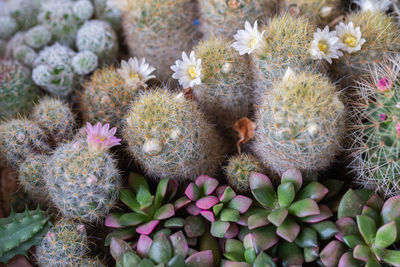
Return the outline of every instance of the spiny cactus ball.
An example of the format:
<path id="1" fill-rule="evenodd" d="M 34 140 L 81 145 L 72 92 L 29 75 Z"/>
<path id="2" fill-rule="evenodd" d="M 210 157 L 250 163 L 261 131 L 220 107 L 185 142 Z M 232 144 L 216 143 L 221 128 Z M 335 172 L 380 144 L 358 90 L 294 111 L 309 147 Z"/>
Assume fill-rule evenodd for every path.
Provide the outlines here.
<path id="1" fill-rule="evenodd" d="M 46 135 L 39 126 L 25 119 L 14 119 L 0 124 L 0 154 L 3 158 L 0 160 L 4 160 L 7 164 L 16 169 L 18 169 L 19 165 L 29 156 L 36 153 L 45 152 L 49 150 L 47 143 Z"/>
<path id="2" fill-rule="evenodd" d="M 297 168 L 305 171 L 320 170 L 330 165 L 341 148 L 341 143 L 344 133 L 344 106 L 340 99 L 340 95 L 328 78 L 320 74 L 314 74 L 307 72 L 297 74 L 289 70 L 282 81 L 276 83 L 272 91 L 264 94 L 263 103 L 258 109 L 256 122 L 257 126 L 253 146 L 253 150 L 266 166 L 279 173 L 291 168 Z"/>
<path id="3" fill-rule="evenodd" d="M 94 7 L 90 0 L 79 0 L 77 1 L 76 1 L 73 7 L 73 12 L 76 17 L 81 21 L 84 21 L 89 19 L 93 16 L 94 12 Z"/>
<path id="4" fill-rule="evenodd" d="M 76 45 L 79 51 L 90 51 L 97 55 L 100 62 L 102 62 L 110 60 L 114 58 L 118 50 L 118 40 L 116 34 L 108 22 L 103 21 L 99 20 L 92 20 L 86 22 L 79 30 L 77 34 Z"/>
<path id="5" fill-rule="evenodd" d="M 185 100 L 183 94 L 174 94 L 162 89 L 156 89 L 153 91 L 145 93 L 135 101 L 125 119 L 126 123 L 124 130 L 124 139 L 128 144 L 129 150 L 133 157 L 144 169 L 146 173 L 152 177 L 159 178 L 172 177 L 180 180 L 197 178 L 201 174 L 214 175 L 224 158 L 224 144 L 214 128 L 205 119 L 203 115 L 192 101 Z"/>
<path id="6" fill-rule="evenodd" d="M 34 122 L 38 124 L 45 132 L 53 143 L 55 145 L 68 140 L 72 138 L 75 124 L 75 120 L 74 115 L 67 104 L 60 100 L 55 98 L 47 97 L 43 97 L 35 107 L 31 115 L 30 119 Z"/>
<path id="7" fill-rule="evenodd" d="M 133 88 L 128 86 L 125 81 L 114 67 L 110 66 L 95 71 L 90 80 L 87 81 L 84 85 L 84 90 L 80 97 L 80 106 L 84 119 L 90 122 L 101 121 L 115 125 L 118 129 L 122 124 L 123 118 L 128 110 L 131 103 L 138 95 L 139 88 Z"/>
<path id="8" fill-rule="evenodd" d="M 65 217 L 74 218 L 84 221 L 94 222 L 105 216 L 113 206 L 118 199 L 119 190 L 121 185 L 120 176 L 116 167 L 115 161 L 108 152 L 100 153 L 91 153 L 86 142 L 82 140 L 62 145 L 55 150 L 48 163 L 47 173 L 45 178 L 50 197 L 55 205 Z"/>
<path id="9" fill-rule="evenodd" d="M 71 64 L 75 73 L 79 75 L 85 75 L 90 73 L 95 70 L 98 65 L 98 59 L 97 55 L 90 51 L 84 51 L 76 54 L 72 59 L 72 60 Z"/>
<path id="10" fill-rule="evenodd" d="M 16 20 L 10 16 L 0 16 L 0 39 L 7 39 L 9 38 L 17 31 L 18 27 Z"/>
<path id="11" fill-rule="evenodd" d="M 276 5 L 276 1 L 254 0 L 230 0 L 224 1 L 206 0 L 198 1 L 200 9 L 200 24 L 201 30 L 205 37 L 208 38 L 212 36 L 219 36 L 231 39 L 238 29 L 242 28 L 246 20 L 251 21 L 257 20 L 262 21 L 266 20 L 267 16 L 273 13 Z"/>
<path id="12" fill-rule="evenodd" d="M 170 67 L 181 55 L 182 51 L 190 51 L 192 47 L 193 42 L 197 37 L 198 33 L 194 24 L 196 13 L 195 3 L 191 0 L 116 0 L 121 4 L 123 15 L 123 20 L 122 24 L 130 54 L 139 58 L 146 58 L 150 64 L 157 69 L 156 76 L 165 82 L 169 80 L 172 74 Z M 127 3 L 126 7 L 123 3 Z"/>
<path id="13" fill-rule="evenodd" d="M 23 114 L 29 112 L 32 106 L 32 103 L 39 97 L 40 93 L 39 89 L 36 87 L 31 78 L 30 72 L 25 68 L 12 61 L 0 60 L 0 119 L 11 118 L 18 113 Z"/>
<path id="14" fill-rule="evenodd" d="M 252 105 L 252 77 L 250 64 L 248 58 L 241 56 L 230 46 L 230 42 L 223 39 L 212 38 L 206 41 L 202 41 L 195 49 L 196 56 L 202 60 L 202 83 L 193 87 L 193 94 L 200 107 L 210 120 L 224 129 L 231 128 L 236 121 L 248 115 Z"/>
<path id="15" fill-rule="evenodd" d="M 83 224 L 79 224 L 71 220 L 63 219 L 52 227 L 42 241 L 40 245 L 36 248 L 36 252 L 35 256 L 37 264 L 41 267 L 58 266 L 62 267 L 77 266 L 83 258 L 88 252 L 88 242 L 85 227 Z"/>
<path id="16" fill-rule="evenodd" d="M 13 48 L 13 58 L 21 64 L 30 68 L 33 66 L 35 60 L 38 56 L 38 55 L 34 49 L 24 44 L 22 44 Z"/>
<path id="17" fill-rule="evenodd" d="M 37 49 L 43 47 L 48 44 L 51 40 L 51 35 L 50 30 L 47 26 L 43 25 L 38 25 L 28 30 L 25 34 L 25 43 L 31 47 Z"/>
<path id="18" fill-rule="evenodd" d="M 40 200 L 47 199 L 48 195 L 46 191 L 44 177 L 46 170 L 46 163 L 48 159 L 48 156 L 43 154 L 42 155 L 38 154 L 39 155 L 29 155 L 21 164 L 18 171 L 18 178 L 21 185 L 23 186 L 24 190 L 28 192 L 30 196 Z"/>
<path id="19" fill-rule="evenodd" d="M 13 17 L 17 22 L 19 30 L 26 30 L 32 27 L 38 23 L 38 19 L 37 18 L 40 6 L 39 1 L 25 0 L 7 0 L 6 3 L 6 7 L 9 15 Z"/>
<path id="20" fill-rule="evenodd" d="M 225 172 L 228 179 L 229 184 L 235 191 L 243 193 L 250 192 L 249 178 L 251 173 L 254 172 L 263 173 L 263 167 L 257 158 L 250 154 L 241 154 L 235 156 L 229 157 L 228 164 L 225 168 Z"/>

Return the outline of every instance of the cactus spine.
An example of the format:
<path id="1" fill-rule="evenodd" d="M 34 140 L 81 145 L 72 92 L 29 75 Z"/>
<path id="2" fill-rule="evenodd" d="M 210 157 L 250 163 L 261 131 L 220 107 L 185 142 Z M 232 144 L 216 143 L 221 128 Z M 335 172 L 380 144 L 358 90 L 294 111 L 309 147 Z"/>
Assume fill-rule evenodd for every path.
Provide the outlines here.
<path id="1" fill-rule="evenodd" d="M 224 151 L 223 142 L 213 127 L 205 120 L 204 116 L 193 102 L 184 99 L 183 94 L 173 94 L 161 89 L 155 89 L 154 91 L 143 94 L 133 105 L 125 119 L 126 123 L 124 130 L 124 137 L 128 144 L 130 153 L 141 165 L 144 169 L 146 173 L 153 177 L 161 178 L 172 177 L 179 180 L 188 179 L 194 179 L 199 175 L 203 173 L 214 174 L 224 157 Z"/>

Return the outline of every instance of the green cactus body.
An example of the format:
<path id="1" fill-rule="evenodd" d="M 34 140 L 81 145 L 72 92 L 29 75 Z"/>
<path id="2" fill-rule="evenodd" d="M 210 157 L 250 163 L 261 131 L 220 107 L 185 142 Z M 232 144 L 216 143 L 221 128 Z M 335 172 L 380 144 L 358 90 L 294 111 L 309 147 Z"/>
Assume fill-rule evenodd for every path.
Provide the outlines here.
<path id="1" fill-rule="evenodd" d="M 193 41 L 198 37 L 194 23 L 196 7 L 193 0 L 128 0 L 128 6 L 123 9 L 123 28 L 130 54 L 140 58 L 146 58 L 149 63 L 157 69 L 156 76 L 163 81 L 168 81 L 172 74 L 170 67 L 181 55 L 182 51 L 190 51 Z"/>
<path id="2" fill-rule="evenodd" d="M 353 147 L 353 152 L 354 160 L 352 166 L 358 174 L 357 182 L 368 187 L 373 186 L 383 194 L 387 196 L 392 196 L 400 193 L 399 176 L 400 175 L 399 164 L 400 155 L 399 150 L 400 126 L 399 122 L 400 116 L 400 101 L 399 56 L 384 60 L 382 64 L 375 64 L 371 66 L 371 70 L 370 77 L 364 82 L 360 83 L 357 87 L 359 101 L 355 107 L 355 123 L 351 128 L 356 129 L 356 132 Z"/>
<path id="3" fill-rule="evenodd" d="M 122 124 L 122 120 L 129 108 L 129 106 L 138 95 L 138 90 L 128 86 L 114 67 L 107 67 L 95 71 L 90 80 L 83 85 L 85 89 L 80 96 L 80 106 L 84 119 L 90 122 L 101 121 L 115 125 L 118 129 Z"/>
<path id="4" fill-rule="evenodd" d="M 115 165 L 115 161 L 108 152 L 100 153 L 91 153 L 85 141 L 78 141 L 72 143 L 61 145 L 56 149 L 48 162 L 48 166 L 45 179 L 49 194 L 54 203 L 64 216 L 71 218 L 76 218 L 83 221 L 93 222 L 105 216 L 118 199 L 118 195 L 121 183 L 119 174 Z"/>
<path id="5" fill-rule="evenodd" d="M 48 158 L 46 155 L 32 155 L 27 157 L 25 161 L 21 163 L 18 172 L 18 178 L 23 187 L 29 194 L 31 196 L 38 200 L 47 198 L 48 194 L 45 187 L 45 183 L 44 179 L 46 171 L 46 165 Z"/>
<path id="6" fill-rule="evenodd" d="M 84 225 L 65 219 L 60 221 L 49 230 L 46 236 L 42 240 L 41 244 L 37 247 L 35 256 L 37 263 L 40 267 L 57 266 L 63 267 L 72 266 L 77 266 L 88 251 L 88 242 Z"/>
<path id="7" fill-rule="evenodd" d="M 39 89 L 35 86 L 31 78 L 28 70 L 11 61 L 0 61 L 0 118 L 10 119 L 18 113 L 24 114 L 30 111 L 32 104 L 40 95 Z"/>
<path id="8" fill-rule="evenodd" d="M 312 59 L 309 53 L 309 49 L 313 38 L 315 27 L 311 25 L 307 19 L 302 17 L 298 18 L 294 18 L 287 14 L 273 18 L 263 29 L 266 43 L 265 47 L 260 55 L 251 54 L 254 73 L 254 81 L 256 89 L 254 99 L 261 99 L 264 92 L 272 88 L 274 83 L 283 77 L 289 66 L 294 70 L 306 70 L 315 71 L 323 67 L 321 62 Z"/>
<path id="9" fill-rule="evenodd" d="M 19 166 L 29 155 L 42 152 L 48 152 L 49 150 L 45 133 L 41 130 L 39 126 L 25 119 L 14 119 L 0 124 L 0 154 L 3 158 L 2 160 L 12 167 L 18 169 Z"/>
<path id="10" fill-rule="evenodd" d="M 13 58 L 21 64 L 30 68 L 32 67 L 35 60 L 38 56 L 38 55 L 35 50 L 28 46 L 24 44 L 22 44 L 13 48 Z"/>
<path id="11" fill-rule="evenodd" d="M 38 124 L 46 133 L 52 141 L 54 145 L 56 145 L 72 138 L 75 124 L 75 119 L 73 114 L 68 105 L 62 101 L 58 99 L 47 97 L 45 97 L 36 105 L 32 113 L 30 118 L 33 122 Z"/>
<path id="12" fill-rule="evenodd" d="M 43 47 L 48 44 L 51 40 L 51 33 L 49 32 L 49 28 L 43 25 L 38 25 L 28 30 L 25 34 L 25 43 L 31 47 L 34 48 L 38 49 Z"/>
<path id="13" fill-rule="evenodd" d="M 246 20 L 251 21 L 259 20 L 264 22 L 270 14 L 274 11 L 276 5 L 275 1 L 253 0 L 225 0 L 221 1 L 209 0 L 203 0 L 199 1 L 200 13 L 200 25 L 202 33 L 206 38 L 217 35 L 222 37 L 231 38 L 235 34 L 237 30 L 242 28 Z"/>
<path id="14" fill-rule="evenodd" d="M 132 155 L 141 165 L 150 176 L 159 178 L 172 177 L 179 180 L 188 179 L 194 179 L 201 174 L 206 173 L 211 175 L 215 173 L 224 158 L 224 153 L 225 149 L 224 144 L 214 127 L 205 120 L 204 115 L 200 112 L 195 103 L 184 99 L 183 94 L 174 94 L 162 89 L 155 89 L 154 91 L 146 93 L 137 100 L 134 103 L 126 118 L 126 126 L 124 129 L 124 136 L 129 146 L 129 150 Z"/>
<path id="15" fill-rule="evenodd" d="M 263 167 L 261 163 L 253 155 L 249 154 L 240 154 L 240 155 L 229 157 L 228 164 L 225 168 L 225 172 L 228 179 L 229 184 L 235 191 L 240 192 L 249 192 L 250 190 L 249 180 L 251 172 L 263 172 Z"/>
<path id="16" fill-rule="evenodd" d="M 300 15 L 306 17 L 314 24 L 318 26 L 323 28 L 339 16 L 344 14 L 344 11 L 342 7 L 344 1 L 340 0 L 285 0 L 281 1 L 282 11 L 288 11 L 295 16 Z"/>
<path id="17" fill-rule="evenodd" d="M 358 79 L 360 75 L 364 76 L 368 74 L 368 70 L 367 65 L 373 63 L 377 63 L 387 56 L 396 53 L 400 52 L 400 27 L 393 18 L 382 12 L 361 11 L 361 12 L 351 14 L 346 17 L 346 23 L 353 22 L 355 27 L 360 27 L 362 38 L 366 41 L 362 46 L 361 50 L 351 53 L 345 52 L 341 58 L 335 61 L 334 68 L 340 78 L 345 77 L 344 83 L 353 85 L 354 81 Z"/>
<path id="18" fill-rule="evenodd" d="M 298 168 L 305 171 L 320 170 L 330 165 L 341 148 L 341 143 L 344 133 L 344 106 L 340 99 L 340 95 L 333 84 L 323 75 L 306 72 L 299 74 L 292 73 L 282 81 L 276 84 L 271 92 L 265 93 L 264 102 L 259 108 L 256 121 L 257 125 L 253 150 L 266 166 L 279 173 L 290 168 Z"/>
<path id="19" fill-rule="evenodd" d="M 10 259 L 17 255 L 21 254 L 28 258 L 28 250 L 33 246 L 40 244 L 41 239 L 45 236 L 51 225 L 48 215 L 38 207 L 37 209 L 33 210 L 26 209 L 24 213 L 16 213 L 12 210 L 10 217 L 0 219 L 0 262 L 7 264 Z"/>
<path id="20" fill-rule="evenodd" d="M 195 86 L 192 90 L 194 96 L 199 105 L 202 110 L 212 122 L 217 123 L 222 129 L 231 128 L 236 121 L 248 115 L 252 105 L 252 82 L 248 58 L 240 56 L 234 49 L 230 47 L 230 42 L 222 39 L 215 39 L 211 39 L 200 43 L 195 49 L 196 56 L 202 60 L 202 83 Z"/>

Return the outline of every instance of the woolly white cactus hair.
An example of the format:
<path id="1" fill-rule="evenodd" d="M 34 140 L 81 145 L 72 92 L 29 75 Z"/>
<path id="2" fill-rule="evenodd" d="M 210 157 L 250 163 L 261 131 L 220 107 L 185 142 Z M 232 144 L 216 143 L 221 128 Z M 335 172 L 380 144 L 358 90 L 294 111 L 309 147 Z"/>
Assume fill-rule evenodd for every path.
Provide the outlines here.
<path id="1" fill-rule="evenodd" d="M 383 12 L 387 11 L 393 3 L 393 1 L 391 0 L 353 0 L 353 3 L 357 4 L 360 8 L 362 11 Z"/>

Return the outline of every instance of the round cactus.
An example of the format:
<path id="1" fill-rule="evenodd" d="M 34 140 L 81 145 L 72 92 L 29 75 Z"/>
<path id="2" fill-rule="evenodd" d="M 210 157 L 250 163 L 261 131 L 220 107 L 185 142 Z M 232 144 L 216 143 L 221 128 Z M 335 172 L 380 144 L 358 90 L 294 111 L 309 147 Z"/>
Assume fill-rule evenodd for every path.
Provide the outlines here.
<path id="1" fill-rule="evenodd" d="M 14 119 L 0 124 L 0 154 L 6 162 L 9 165 L 17 169 L 22 162 L 29 156 L 32 154 L 48 151 L 48 147 L 45 133 L 41 130 L 39 126 L 25 119 Z"/>
<path id="2" fill-rule="evenodd" d="M 43 47 L 48 44 L 51 40 L 52 37 L 48 27 L 47 27 L 43 25 L 38 25 L 28 30 L 25 34 L 25 43 L 31 47 L 37 49 Z"/>
<path id="3" fill-rule="evenodd" d="M 124 129 L 124 136 L 129 146 L 129 150 L 135 160 L 137 160 L 145 170 L 151 177 L 163 178 L 170 177 L 181 180 L 186 179 L 194 179 L 199 175 L 205 173 L 212 175 L 216 172 L 221 163 L 224 158 L 224 144 L 214 128 L 209 124 L 193 102 L 185 100 L 183 94 L 173 94 L 161 89 L 156 89 L 152 92 L 146 93 L 133 103 L 133 105 L 126 118 L 126 125 Z"/>
<path id="4" fill-rule="evenodd" d="M 97 55 L 100 61 L 105 62 L 103 61 L 111 60 L 116 54 L 118 50 L 118 42 L 116 34 L 108 22 L 103 21 L 99 20 L 92 20 L 86 22 L 79 30 L 77 34 L 76 45 L 79 51 L 90 51 Z"/>
<path id="5" fill-rule="evenodd" d="M 32 106 L 32 104 L 40 95 L 39 89 L 35 86 L 31 78 L 28 70 L 16 64 L 15 62 L 2 60 L 0 63 L 0 118 L 10 118 L 18 113 L 23 114 L 29 112 Z"/>
<path id="6" fill-rule="evenodd" d="M 336 155 L 341 149 L 341 143 L 344 133 L 344 106 L 340 99 L 340 95 L 333 84 L 324 76 L 307 72 L 297 74 L 289 69 L 282 81 L 276 83 L 272 91 L 265 94 L 262 103 L 257 112 L 255 140 L 253 150 L 266 166 L 279 173 L 291 168 L 296 168 L 307 171 L 314 170 L 320 170 L 328 166 L 334 159 Z"/>
<path id="7" fill-rule="evenodd" d="M 74 116 L 72 112 L 67 104 L 55 98 L 45 97 L 36 105 L 31 115 L 30 119 L 41 127 L 52 141 L 54 145 L 56 145 L 62 142 L 70 139 L 73 135 L 73 130 L 75 125 L 75 121 Z"/>
<path id="8" fill-rule="evenodd" d="M 16 20 L 10 16 L 0 16 L 0 39 L 7 39 L 11 37 L 18 29 L 18 26 Z"/>
<path id="9" fill-rule="evenodd" d="M 39 1 L 25 0 L 7 0 L 6 7 L 8 11 L 8 14 L 12 16 L 17 22 L 19 30 L 25 30 L 30 28 L 37 24 L 38 22 L 37 18 L 40 6 Z"/>
<path id="10" fill-rule="evenodd" d="M 248 115 L 252 105 L 252 81 L 250 72 L 251 68 L 248 58 L 240 56 L 234 49 L 230 47 L 230 43 L 222 39 L 217 39 L 213 38 L 209 40 L 201 42 L 195 49 L 196 56 L 202 60 L 202 73 L 201 84 L 194 86 L 192 91 L 195 98 L 203 112 L 215 123 L 224 129 L 231 128 L 236 121 Z"/>
<path id="11" fill-rule="evenodd" d="M 101 149 L 102 144 L 107 145 L 111 143 L 107 124 L 103 127 L 96 125 L 93 130 L 91 126 L 87 128 L 88 136 L 88 141 L 81 140 L 59 146 L 54 152 L 48 163 L 48 168 L 45 179 L 49 194 L 54 204 L 61 212 L 64 216 L 90 222 L 93 222 L 105 216 L 118 199 L 119 190 L 121 185 L 120 176 L 115 161 L 107 151 Z M 113 129 L 109 130 L 112 134 Z"/>
<path id="12" fill-rule="evenodd" d="M 200 13 L 200 25 L 202 33 L 206 38 L 217 35 L 218 36 L 222 36 L 230 39 L 238 29 L 242 27 L 246 20 L 256 21 L 257 20 L 264 21 L 266 17 L 275 11 L 276 5 L 276 1 L 252 0 L 231 0 L 226 1 L 204 0 L 199 1 Z"/>
<path id="13" fill-rule="evenodd" d="M 34 49 L 24 44 L 22 44 L 13 48 L 13 58 L 19 62 L 19 63 L 28 67 L 32 67 L 33 64 L 35 60 L 38 56 Z"/>
<path id="14" fill-rule="evenodd" d="M 71 220 L 63 219 L 50 229 L 46 236 L 43 239 L 40 245 L 36 248 L 36 252 L 35 256 L 37 263 L 40 267 L 57 266 L 65 267 L 72 266 L 77 266 L 88 252 L 88 242 L 85 227 L 83 224 L 79 224 Z"/>
<path id="15" fill-rule="evenodd" d="M 93 16 L 94 12 L 94 7 L 90 0 L 79 0 L 77 1 L 76 1 L 73 7 L 73 14 L 81 21 L 85 21 L 89 19 Z"/>
<path id="16" fill-rule="evenodd" d="M 364 82 L 360 82 L 356 88 L 357 94 L 356 99 L 358 99 L 354 106 L 354 112 L 352 117 L 355 123 L 351 128 L 356 130 L 355 138 L 353 146 L 353 152 L 354 160 L 352 165 L 358 174 L 358 182 L 364 186 L 377 188 L 382 193 L 387 196 L 392 196 L 400 193 L 399 177 L 400 173 L 398 146 L 398 141 L 400 133 L 399 110 L 400 112 L 400 55 L 395 57 L 391 57 L 385 60 L 380 64 L 373 64 L 368 78 Z"/>
<path id="17" fill-rule="evenodd" d="M 228 179 L 229 184 L 235 191 L 243 193 L 250 191 L 249 179 L 251 172 L 259 172 L 259 173 L 263 172 L 263 167 L 261 163 L 253 155 L 249 154 L 240 154 L 240 155 L 229 157 L 228 164 L 225 168 L 225 172 Z"/>
<path id="18" fill-rule="evenodd" d="M 31 155 L 26 158 L 26 160 L 21 163 L 18 172 L 18 178 L 20 183 L 27 192 L 32 196 L 37 199 L 41 200 L 46 199 L 48 195 L 45 188 L 45 184 L 44 177 L 46 170 L 46 162 L 49 158 L 45 155 L 39 155 Z"/>
<path id="19" fill-rule="evenodd" d="M 90 73 L 94 71 L 96 68 L 98 64 L 98 59 L 97 55 L 90 51 L 85 51 L 77 53 L 72 59 L 72 62 L 71 62 L 74 72 L 79 75 L 85 75 Z"/>
<path id="20" fill-rule="evenodd" d="M 172 74 L 170 67 L 175 61 L 181 55 L 182 51 L 190 51 L 194 39 L 196 39 L 197 32 L 194 24 L 195 16 L 194 0 L 127 0 L 117 0 L 116 2 L 122 5 L 120 8 L 123 12 L 123 20 L 122 24 L 130 54 L 139 58 L 144 58 L 148 59 L 149 63 L 157 69 L 156 76 L 163 81 L 168 81 Z M 122 4 L 127 2 L 127 7 Z"/>
<path id="21" fill-rule="evenodd" d="M 96 18 L 99 19 L 106 21 L 111 24 L 111 25 L 114 29 L 114 30 L 118 31 L 121 29 L 122 17 L 122 11 L 115 7 L 110 6 L 109 1 L 110 0 L 94 0 L 95 14 Z"/>

